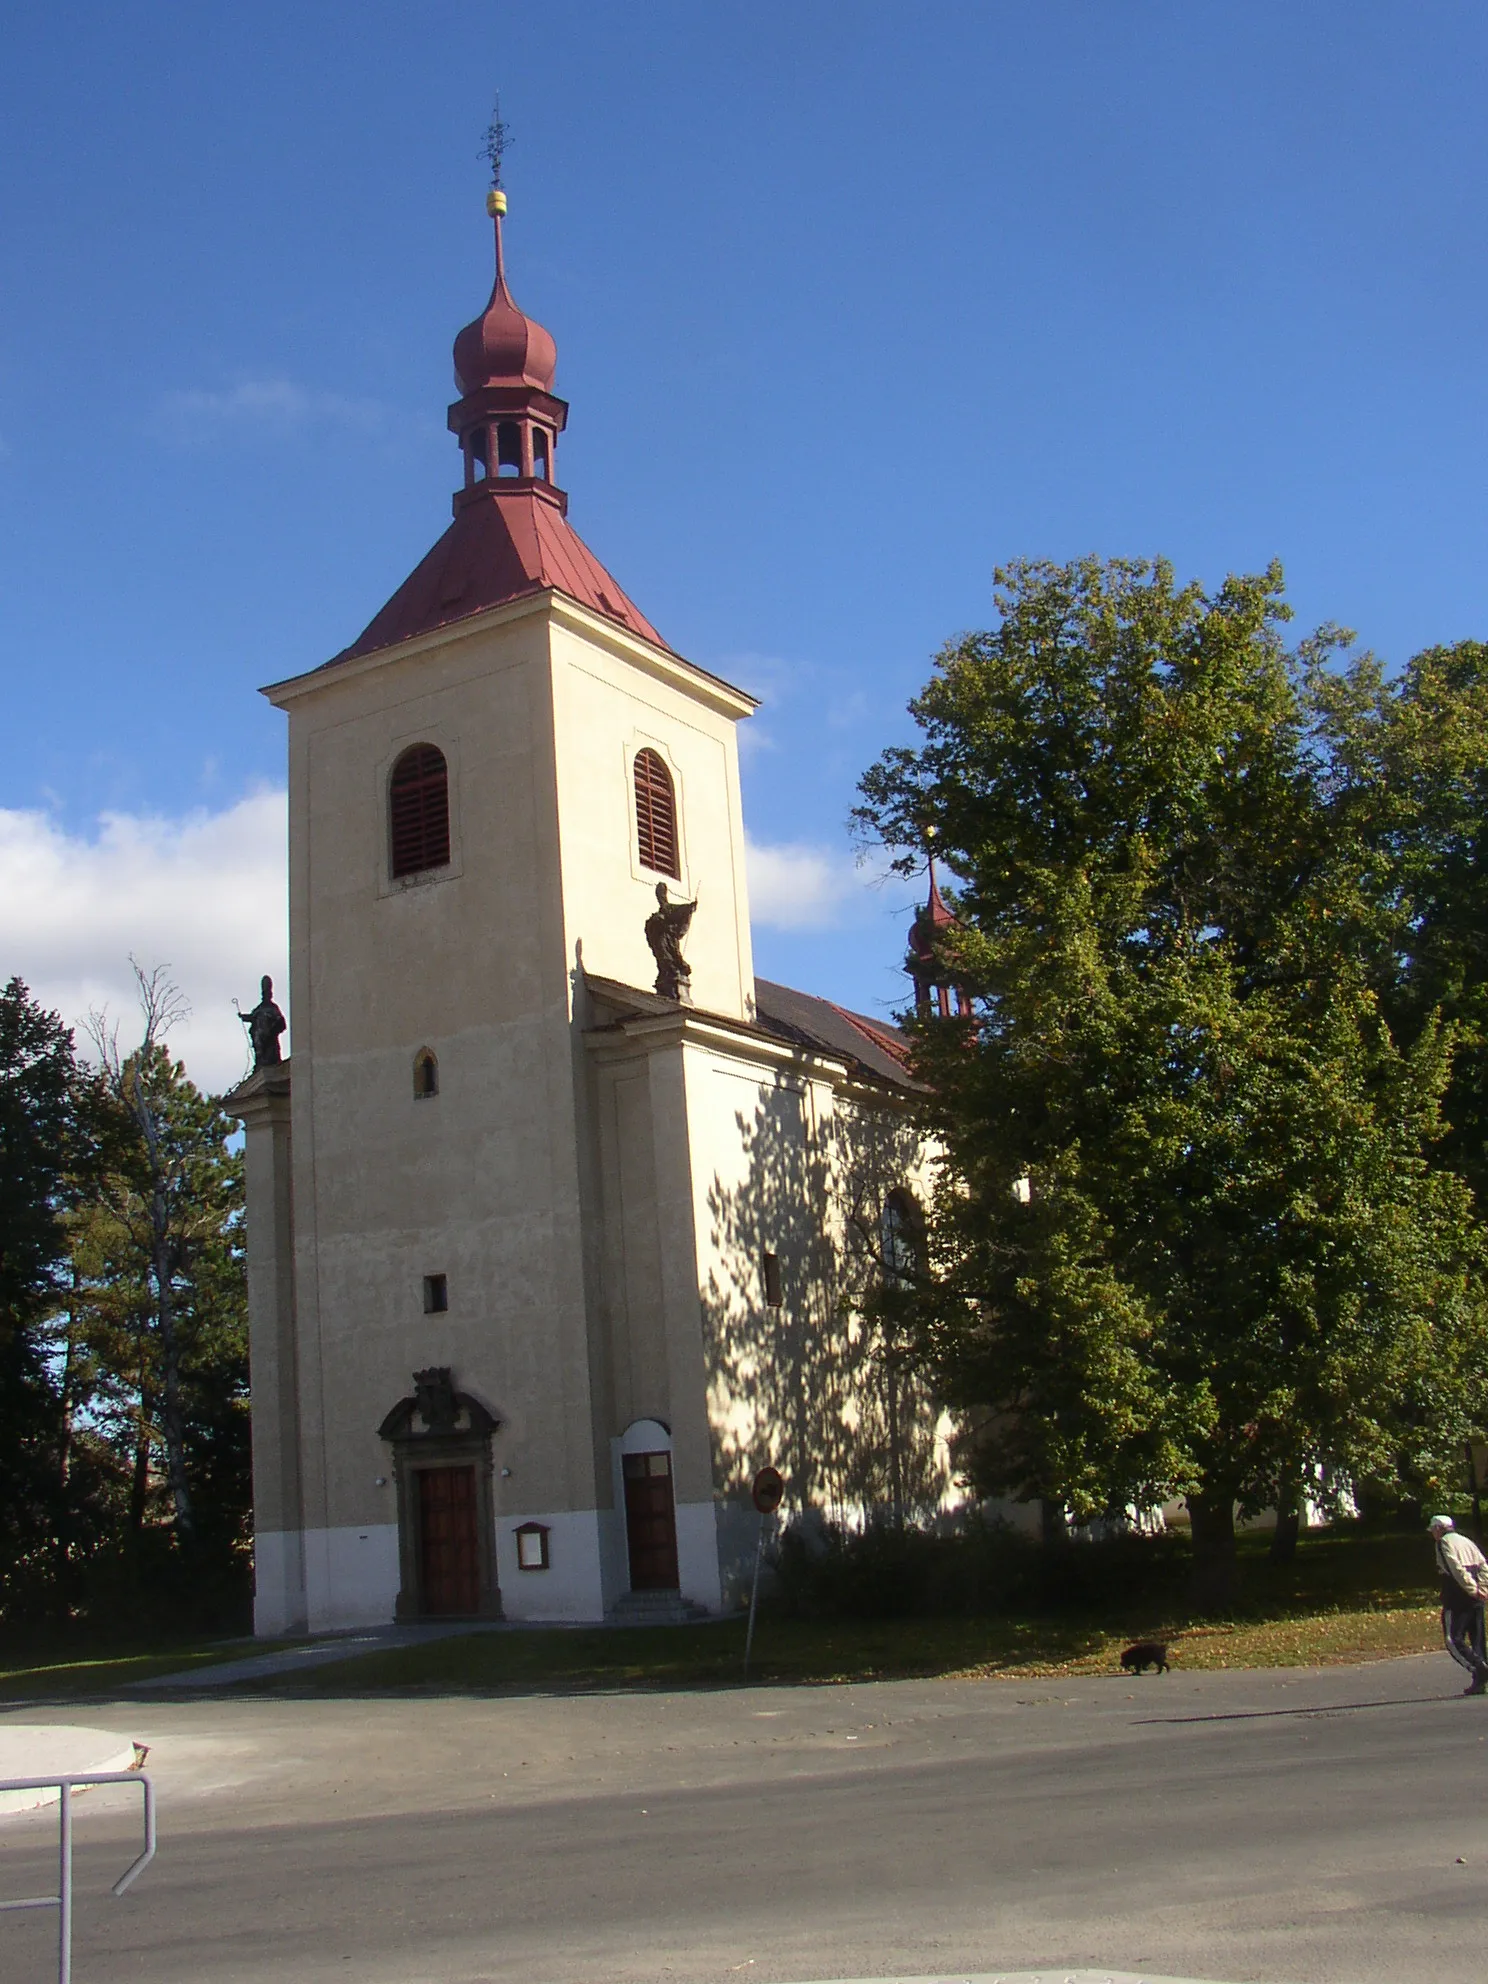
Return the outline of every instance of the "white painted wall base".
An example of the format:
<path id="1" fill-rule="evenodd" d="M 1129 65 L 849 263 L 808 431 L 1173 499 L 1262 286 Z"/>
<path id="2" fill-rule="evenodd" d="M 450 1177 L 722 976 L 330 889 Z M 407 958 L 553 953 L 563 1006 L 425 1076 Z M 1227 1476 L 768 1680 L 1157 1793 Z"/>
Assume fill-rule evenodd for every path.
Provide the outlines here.
<path id="1" fill-rule="evenodd" d="M 712 1615 L 723 1609 L 719 1569 L 718 1529 L 715 1502 L 709 1502 L 679 1503 L 675 1508 L 680 1593 L 682 1598 L 702 1606 Z"/>
<path id="2" fill-rule="evenodd" d="M 392 1622 L 400 1583 L 397 1524 L 372 1525 L 292 1532 L 266 1532 L 255 1539 L 255 1633 L 263 1638 L 301 1631 L 323 1632 Z M 629 1585 L 623 1519 L 612 1509 L 572 1512 L 504 1513 L 496 1525 L 497 1574 L 505 1617 L 514 1620 L 597 1623 Z M 719 1572 L 718 1515 L 713 1501 L 678 1505 L 676 1511 L 680 1594 L 715 1615 L 724 1607 Z M 549 1568 L 537 1571 L 518 1568 L 515 1529 L 532 1520 L 548 1527 Z"/>
<path id="3" fill-rule="evenodd" d="M 748 1499 L 732 1498 L 714 1503 L 715 1533 L 714 1545 L 722 1594 L 720 1608 L 732 1613 L 748 1606 L 761 1525 L 766 1521 Z M 785 1524 L 781 1517 L 770 1526 L 770 1537 L 777 1537 Z"/>
<path id="4" fill-rule="evenodd" d="M 304 1583 L 303 1541 L 301 1532 L 264 1531 L 254 1534 L 254 1634 L 259 1637 L 278 1637 L 307 1630 L 308 1619 Z"/>
<path id="5" fill-rule="evenodd" d="M 316 1632 L 392 1622 L 400 1583 L 397 1524 L 306 1530 L 304 1534 L 305 1582 L 309 1630 Z"/>
<path id="6" fill-rule="evenodd" d="M 596 1511 L 600 1544 L 604 1610 L 608 1612 L 629 1587 L 628 1545 L 623 1504 L 618 1507 Z"/>
<path id="7" fill-rule="evenodd" d="M 590 1510 L 561 1513 L 544 1512 L 503 1514 L 497 1524 L 496 1545 L 497 1569 L 504 1614 L 507 1619 L 540 1622 L 599 1622 L 604 1618 L 605 1600 L 602 1561 L 601 1523 L 609 1512 Z M 527 1522 L 538 1522 L 549 1528 L 549 1569 L 524 1571 L 517 1564 L 516 1527 Z"/>

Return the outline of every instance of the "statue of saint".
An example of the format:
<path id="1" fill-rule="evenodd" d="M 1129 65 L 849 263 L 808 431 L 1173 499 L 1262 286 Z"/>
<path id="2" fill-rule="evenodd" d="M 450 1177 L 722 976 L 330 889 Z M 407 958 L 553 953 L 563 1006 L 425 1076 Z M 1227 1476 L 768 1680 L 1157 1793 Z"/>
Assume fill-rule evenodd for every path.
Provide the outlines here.
<path id="1" fill-rule="evenodd" d="M 272 997 L 272 979 L 266 974 L 261 981 L 261 1000 L 249 1013 L 239 1012 L 239 1017 L 248 1028 L 253 1054 L 253 1072 L 282 1062 L 280 1038 L 287 1026 L 285 1016 Z"/>
<path id="2" fill-rule="evenodd" d="M 681 948 L 697 906 L 697 902 L 670 902 L 666 883 L 660 882 L 655 889 L 659 908 L 647 918 L 644 928 L 646 938 L 658 965 L 654 991 L 663 997 L 691 1004 L 690 967 L 683 957 Z"/>

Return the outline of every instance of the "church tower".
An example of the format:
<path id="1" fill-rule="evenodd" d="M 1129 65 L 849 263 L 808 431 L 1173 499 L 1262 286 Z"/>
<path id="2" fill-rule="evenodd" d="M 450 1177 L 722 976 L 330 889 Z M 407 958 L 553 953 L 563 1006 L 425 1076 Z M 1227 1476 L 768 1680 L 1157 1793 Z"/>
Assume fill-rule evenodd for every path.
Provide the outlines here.
<path id="1" fill-rule="evenodd" d="M 951 1479 L 944 1430 L 930 1401 L 884 1383 L 862 1296 L 884 1269 L 880 1233 L 910 1231 L 930 1185 L 903 1042 L 890 1026 L 753 976 L 736 732 L 754 700 L 672 650 L 570 527 L 558 459 L 569 408 L 557 395 L 555 341 L 513 302 L 505 268 L 505 195 L 492 192 L 495 280 L 485 310 L 457 336 L 451 430 L 462 462 L 451 527 L 348 649 L 265 693 L 289 718 L 291 1057 L 280 1064 L 270 1032 L 232 1103 L 246 1125 L 257 1631 L 268 1634 L 428 1616 L 674 1620 L 738 1604 L 760 1535 L 749 1484 L 767 1461 L 789 1478 L 791 1505 L 852 1521 L 877 1505 L 938 1507 Z"/>
<path id="2" fill-rule="evenodd" d="M 625 1576 L 614 1539 L 613 1382 L 604 1328 L 592 1129 L 581 1045 L 593 978 L 648 988 L 659 969 L 646 935 L 661 883 L 672 901 L 699 904 L 685 942 L 692 1003 L 741 1023 L 752 1014 L 753 982 L 735 728 L 754 700 L 675 654 L 575 533 L 558 475 L 567 404 L 555 394 L 555 340 L 514 304 L 505 270 L 504 194 L 491 193 L 496 274 L 487 307 L 454 341 L 457 399 L 448 412 L 463 466 L 452 525 L 356 641 L 326 664 L 264 692 L 289 718 L 292 1062 L 254 1075 L 238 1094 L 249 1137 L 258 1631 L 354 1624 L 428 1610 L 546 1616 L 598 1617 Z M 717 1597 L 716 1563 L 702 1572 L 702 1601 Z M 522 1582 L 541 1557 L 540 1597 Z"/>

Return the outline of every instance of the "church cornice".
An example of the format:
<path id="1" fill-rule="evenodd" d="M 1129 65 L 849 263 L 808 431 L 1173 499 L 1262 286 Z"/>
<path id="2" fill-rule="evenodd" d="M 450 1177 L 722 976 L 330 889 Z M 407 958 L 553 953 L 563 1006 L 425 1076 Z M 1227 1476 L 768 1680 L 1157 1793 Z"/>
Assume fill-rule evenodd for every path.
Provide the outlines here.
<path id="1" fill-rule="evenodd" d="M 754 1068 L 793 1072 L 805 1079 L 825 1081 L 835 1093 L 880 1108 L 912 1109 L 917 1090 L 862 1075 L 844 1059 L 821 1050 L 784 1041 L 751 1024 L 680 1007 L 672 1012 L 624 1017 L 584 1032 L 585 1050 L 599 1063 L 624 1061 L 681 1048 L 693 1048 L 721 1055 Z"/>
<path id="2" fill-rule="evenodd" d="M 343 684 L 539 614 L 594 643 L 733 720 L 749 717 L 759 706 L 758 699 L 671 651 L 645 641 L 554 588 L 543 588 L 371 653 L 321 665 L 305 673 L 263 687 L 260 692 L 277 708 L 287 708 L 317 694 L 339 689 Z"/>

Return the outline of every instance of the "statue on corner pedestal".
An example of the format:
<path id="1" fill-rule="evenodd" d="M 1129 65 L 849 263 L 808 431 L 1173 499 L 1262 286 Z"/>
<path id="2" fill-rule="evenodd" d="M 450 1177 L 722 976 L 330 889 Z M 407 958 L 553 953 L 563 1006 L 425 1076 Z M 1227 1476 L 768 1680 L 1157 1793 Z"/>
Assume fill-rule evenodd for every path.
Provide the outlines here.
<path id="1" fill-rule="evenodd" d="M 239 1012 L 240 1019 L 248 1028 L 253 1054 L 253 1072 L 282 1063 L 280 1037 L 286 1030 L 287 1022 L 283 1013 L 272 997 L 272 978 L 266 975 L 261 979 L 261 1001 L 248 1013 Z"/>
<path id="2" fill-rule="evenodd" d="M 647 919 L 644 928 L 646 938 L 658 966 L 654 990 L 661 997 L 691 1004 L 690 967 L 682 955 L 681 947 L 695 913 L 697 902 L 670 902 L 666 883 L 660 882 L 656 888 L 658 907 Z"/>

